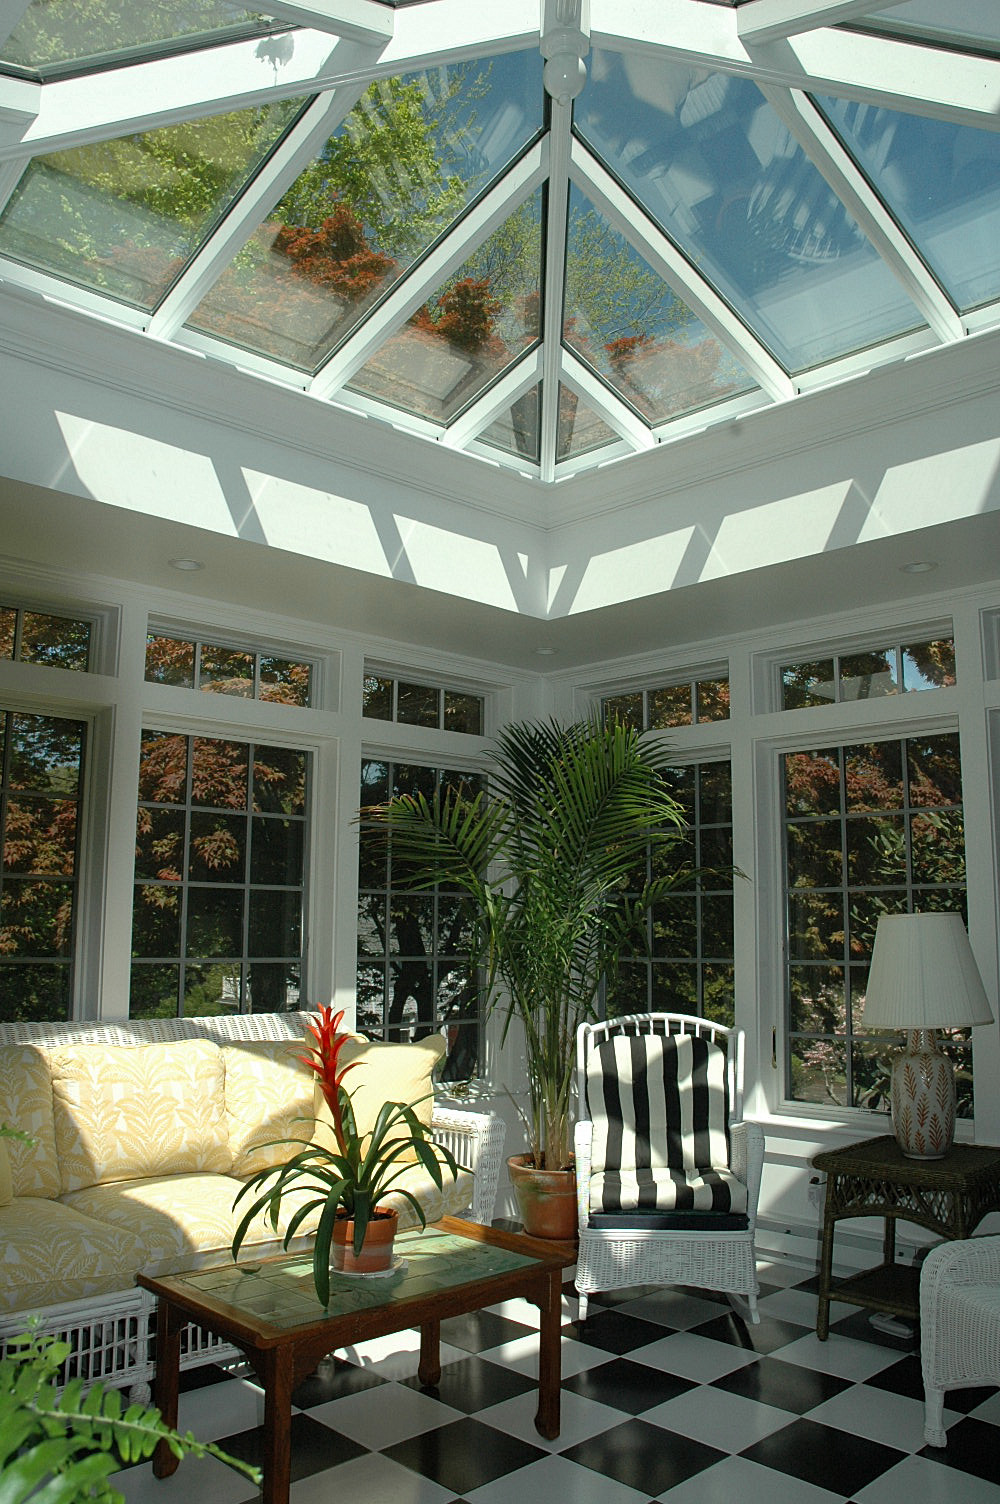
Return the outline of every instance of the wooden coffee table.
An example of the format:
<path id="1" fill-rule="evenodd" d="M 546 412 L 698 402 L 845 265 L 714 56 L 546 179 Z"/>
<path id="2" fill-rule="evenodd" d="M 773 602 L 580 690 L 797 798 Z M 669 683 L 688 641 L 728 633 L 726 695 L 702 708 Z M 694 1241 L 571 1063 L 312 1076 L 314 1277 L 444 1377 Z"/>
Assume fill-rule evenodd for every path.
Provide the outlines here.
<path id="1" fill-rule="evenodd" d="M 394 1247 L 401 1266 L 385 1277 L 332 1275 L 330 1306 L 325 1314 L 315 1297 L 311 1253 L 244 1262 L 157 1278 L 138 1275 L 139 1283 L 158 1297 L 157 1342 L 154 1400 L 168 1426 L 177 1424 L 181 1331 L 192 1321 L 241 1349 L 264 1388 L 263 1504 L 288 1504 L 290 1477 L 291 1394 L 327 1353 L 370 1339 L 419 1326 L 421 1334 L 418 1378 L 427 1387 L 440 1379 L 440 1321 L 519 1295 L 540 1308 L 540 1330 L 537 1429 L 547 1440 L 558 1436 L 560 1421 L 560 1324 L 562 1269 L 575 1261 L 575 1248 L 448 1217 L 424 1231 L 399 1234 Z M 165 1478 L 178 1467 L 178 1459 L 160 1442 L 153 1458 L 154 1475 Z"/>

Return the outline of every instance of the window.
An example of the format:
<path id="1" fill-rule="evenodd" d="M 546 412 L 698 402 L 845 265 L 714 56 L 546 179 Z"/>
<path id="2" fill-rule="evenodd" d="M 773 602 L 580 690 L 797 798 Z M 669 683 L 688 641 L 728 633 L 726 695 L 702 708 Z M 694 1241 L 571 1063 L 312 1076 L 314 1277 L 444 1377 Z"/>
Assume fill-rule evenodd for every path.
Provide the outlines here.
<path id="1" fill-rule="evenodd" d="M 729 719 L 729 680 L 727 675 L 699 679 L 686 679 L 659 686 L 630 691 L 604 698 L 600 704 L 604 718 L 614 716 L 639 730 L 664 729 L 679 726 Z"/>
<path id="2" fill-rule="evenodd" d="M 689 827 L 682 841 L 655 855 L 645 874 L 647 879 L 685 864 L 693 870 L 667 901 L 654 907 L 646 920 L 648 956 L 632 956 L 622 963 L 617 981 L 606 1000 L 609 1015 L 651 1010 L 691 1012 L 730 1026 L 734 1023 L 734 954 L 731 767 L 728 760 L 687 765 L 672 770 L 673 793 L 684 808 Z"/>
<path id="3" fill-rule="evenodd" d="M 374 1038 L 405 1042 L 442 1030 L 448 1042 L 443 1078 L 462 1081 L 476 1075 L 481 1055 L 480 989 L 469 959 L 470 934 L 461 896 L 435 888 L 431 893 L 403 891 L 391 844 L 382 835 L 362 830 L 360 843 L 357 993 L 357 1027 Z M 430 799 L 439 784 L 452 784 L 474 792 L 485 785 L 480 777 L 468 773 L 369 759 L 361 764 L 361 806 L 381 803 L 399 793 L 421 792 Z"/>
<path id="4" fill-rule="evenodd" d="M 283 1011 L 298 1008 L 304 958 L 303 917 L 310 754 L 297 749 L 149 730 L 142 736 L 134 891 L 130 1014 L 134 1017 L 212 1014 L 231 1011 Z"/>
<path id="5" fill-rule="evenodd" d="M 956 684 L 954 640 L 949 636 L 908 645 L 900 645 L 834 654 L 816 659 L 782 666 L 779 671 L 782 685 L 782 709 L 786 710 L 841 701 L 852 701 L 926 690 Z"/>
<path id="6" fill-rule="evenodd" d="M 167 684 L 209 692 L 300 706 L 312 704 L 312 669 L 309 663 L 244 648 L 228 646 L 150 632 L 147 636 L 145 677 L 147 682 Z"/>
<path id="7" fill-rule="evenodd" d="M 363 715 L 369 718 L 442 729 L 480 736 L 484 734 L 484 697 L 470 692 L 400 680 L 375 673 L 365 673 L 363 691 Z"/>
<path id="8" fill-rule="evenodd" d="M 60 1020 L 71 1016 L 73 954 L 78 901 L 78 847 L 86 726 L 80 721 L 17 712 L 0 712 L 0 846 L 0 1020 Z"/>
<path id="9" fill-rule="evenodd" d="M 0 658 L 86 672 L 90 667 L 92 624 L 90 620 L 63 616 L 50 613 L 0 605 Z"/>
<path id="10" fill-rule="evenodd" d="M 965 913 L 965 852 L 958 734 L 943 733 L 785 753 L 783 757 L 788 1026 L 787 1093 L 793 1101 L 886 1109 L 888 1068 L 885 1036 L 867 1037 L 864 1027 L 864 998 L 877 921 L 880 913 L 950 910 Z M 956 1065 L 960 1115 L 972 1116 L 971 1048 L 967 1030 L 948 1035 L 947 1047 Z"/>

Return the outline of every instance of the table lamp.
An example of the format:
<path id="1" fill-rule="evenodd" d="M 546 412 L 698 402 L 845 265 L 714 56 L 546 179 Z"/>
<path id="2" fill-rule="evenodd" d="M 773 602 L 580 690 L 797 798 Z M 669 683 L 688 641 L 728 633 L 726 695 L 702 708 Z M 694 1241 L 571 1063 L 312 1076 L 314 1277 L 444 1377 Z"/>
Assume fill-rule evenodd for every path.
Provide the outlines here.
<path id="1" fill-rule="evenodd" d="M 896 1137 L 903 1154 L 915 1159 L 943 1158 L 953 1144 L 956 1098 L 953 1064 L 936 1043 L 935 1029 L 963 1027 L 992 1022 L 990 1006 L 974 959 L 965 926 L 958 912 L 882 915 L 878 922 L 863 1015 L 864 1028 L 908 1030 L 907 1046 L 894 1057 L 891 1080 L 891 1116 Z"/>

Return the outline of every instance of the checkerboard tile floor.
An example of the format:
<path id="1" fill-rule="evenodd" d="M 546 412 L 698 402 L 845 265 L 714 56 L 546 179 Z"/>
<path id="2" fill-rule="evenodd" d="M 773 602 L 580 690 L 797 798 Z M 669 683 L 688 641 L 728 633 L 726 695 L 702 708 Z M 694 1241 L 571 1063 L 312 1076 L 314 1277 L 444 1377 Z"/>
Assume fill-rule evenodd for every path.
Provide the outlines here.
<path id="1" fill-rule="evenodd" d="M 585 1326 L 577 1326 L 571 1285 L 566 1286 L 561 1435 L 548 1443 L 534 1431 L 537 1312 L 525 1303 L 512 1302 L 442 1324 L 442 1377 L 435 1391 L 423 1391 L 417 1381 L 418 1335 L 405 1333 L 336 1354 L 294 1394 L 291 1504 L 315 1504 L 356 1497 L 379 1504 L 732 1504 L 1000 1504 L 1000 1392 L 992 1389 L 956 1391 L 947 1397 L 948 1447 L 931 1449 L 923 1441 L 922 1383 L 916 1343 L 876 1333 L 862 1310 L 835 1304 L 828 1343 L 815 1339 L 816 1279 L 784 1266 L 761 1267 L 760 1326 L 746 1326 L 723 1300 L 689 1290 L 640 1288 L 593 1298 Z M 179 1425 L 249 1460 L 260 1460 L 261 1392 L 249 1378 L 208 1367 L 186 1376 Z M 184 1461 L 170 1480 L 154 1480 L 149 1463 L 122 1470 L 112 1480 L 130 1504 L 242 1504 L 256 1495 L 245 1479 L 211 1458 Z"/>

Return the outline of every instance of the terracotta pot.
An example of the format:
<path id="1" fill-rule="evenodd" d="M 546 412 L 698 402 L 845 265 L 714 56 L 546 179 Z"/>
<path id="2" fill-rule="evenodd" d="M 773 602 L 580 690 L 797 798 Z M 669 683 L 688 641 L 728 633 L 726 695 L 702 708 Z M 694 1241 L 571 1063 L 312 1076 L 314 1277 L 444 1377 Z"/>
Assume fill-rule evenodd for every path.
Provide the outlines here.
<path id="1" fill-rule="evenodd" d="M 524 1231 L 532 1236 L 570 1242 L 577 1236 L 577 1212 L 575 1171 L 572 1167 L 560 1170 L 536 1169 L 527 1153 L 510 1157 L 507 1161 Z"/>
<path id="2" fill-rule="evenodd" d="M 369 1222 L 360 1254 L 355 1256 L 353 1248 L 355 1220 L 339 1214 L 335 1220 L 331 1250 L 331 1268 L 337 1272 L 352 1273 L 374 1273 L 392 1268 L 393 1254 L 393 1243 L 398 1223 L 398 1211 L 377 1207 Z"/>

